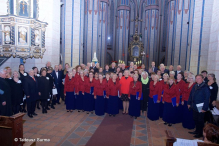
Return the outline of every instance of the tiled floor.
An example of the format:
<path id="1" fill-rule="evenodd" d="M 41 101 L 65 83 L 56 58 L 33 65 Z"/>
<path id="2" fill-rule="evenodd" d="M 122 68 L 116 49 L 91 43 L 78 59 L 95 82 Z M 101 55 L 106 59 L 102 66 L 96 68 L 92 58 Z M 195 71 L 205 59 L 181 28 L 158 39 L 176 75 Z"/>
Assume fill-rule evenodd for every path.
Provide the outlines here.
<path id="1" fill-rule="evenodd" d="M 25 115 L 23 119 L 27 121 L 24 124 L 24 138 L 31 138 L 50 139 L 50 142 L 37 142 L 37 146 L 80 146 L 85 145 L 95 131 L 103 120 L 104 116 L 100 117 L 92 114 L 87 114 L 84 112 L 77 113 L 79 112 L 75 111 L 72 113 L 66 112 L 65 106 L 62 102 L 60 105 L 56 105 L 56 109 L 49 110 L 47 114 L 42 114 L 40 110 L 35 110 L 38 115 L 31 119 Z M 171 130 L 174 135 L 178 138 L 193 139 L 192 135 L 188 134 L 188 130 L 184 129 L 181 124 L 176 124 L 171 127 L 164 125 L 162 119 L 155 121 L 151 121 L 142 116 L 134 120 L 131 142 L 130 146 L 165 146 L 165 130 Z"/>

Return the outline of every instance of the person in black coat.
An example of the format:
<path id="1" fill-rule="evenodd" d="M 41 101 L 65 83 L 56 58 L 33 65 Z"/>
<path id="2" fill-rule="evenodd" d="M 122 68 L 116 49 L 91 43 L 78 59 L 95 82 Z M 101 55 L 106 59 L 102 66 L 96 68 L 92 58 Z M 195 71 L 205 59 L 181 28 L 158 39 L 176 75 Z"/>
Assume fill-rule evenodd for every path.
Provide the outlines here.
<path id="1" fill-rule="evenodd" d="M 2 69 L 0 71 L 0 89 L 1 89 L 3 93 L 0 94 L 0 115 L 5 116 L 11 116 L 12 114 L 11 99 L 11 90 L 10 86 L 6 80 L 5 81 L 6 75 L 6 70 Z"/>
<path id="2" fill-rule="evenodd" d="M 148 73 L 145 71 L 143 71 L 141 75 L 141 78 L 140 79 L 142 84 L 142 88 L 143 100 L 142 98 L 140 102 L 141 104 L 141 114 L 145 116 L 146 116 L 147 107 L 148 103 L 149 93 L 150 80 L 148 76 Z"/>
<path id="3" fill-rule="evenodd" d="M 207 85 L 208 82 L 208 72 L 205 70 L 204 70 L 200 73 L 204 76 L 204 80 Z"/>
<path id="4" fill-rule="evenodd" d="M 34 67 L 32 68 L 34 72 L 34 77 L 37 81 L 39 79 L 40 75 L 37 67 Z M 39 107 L 40 104 L 40 101 L 39 96 L 36 102 L 37 109 L 40 109 L 40 105 Z M 40 74 L 42 70 L 46 68 L 41 68 L 40 72 Z"/>
<path id="5" fill-rule="evenodd" d="M 49 67 L 47 70 L 46 78 L 47 76 L 49 79 L 49 81 L 50 85 L 49 83 L 50 92 L 49 90 L 50 94 L 50 100 L 49 102 L 48 100 L 47 106 L 47 108 L 49 104 L 50 106 L 50 102 L 51 100 L 51 108 L 55 109 L 54 104 L 55 106 L 56 101 L 54 97 L 53 98 L 52 89 L 55 88 L 54 85 L 54 80 L 52 74 L 51 74 L 53 70 L 52 67 Z"/>
<path id="6" fill-rule="evenodd" d="M 20 104 L 23 103 L 23 87 L 22 82 L 19 78 L 20 76 L 18 72 L 16 71 L 14 71 L 12 75 L 13 77 L 12 79 L 8 79 L 11 89 L 12 93 L 11 91 L 12 96 L 11 100 L 12 106 L 13 114 L 15 114 L 19 113 L 20 109 Z"/>
<path id="7" fill-rule="evenodd" d="M 208 87 L 204 81 L 204 79 L 203 75 L 199 74 L 200 75 L 196 75 L 196 82 L 197 84 L 193 86 L 192 90 L 191 90 L 188 102 L 188 108 L 190 108 L 190 106 L 193 110 L 193 118 L 195 123 L 196 129 L 194 132 L 188 132 L 191 134 L 195 134 L 194 138 L 199 138 L 203 136 L 204 119 L 205 113 L 208 109 L 209 106 L 210 92 Z M 201 104 L 199 103 L 203 103 L 203 105 L 199 111 L 196 104 Z"/>
<path id="8" fill-rule="evenodd" d="M 63 102 L 64 100 L 65 102 L 64 89 L 64 81 L 61 85 L 60 92 L 60 96 Z M 67 72 L 66 72 L 65 73 L 61 64 L 59 64 L 59 69 L 58 70 L 62 75 L 62 80 L 65 79 L 66 75 Z M 67 64 L 65 64 L 65 69 L 67 69 L 67 70 L 68 72 L 68 70 L 70 66 Z M 68 67 L 67 68 L 67 66 L 68 66 Z"/>
<path id="9" fill-rule="evenodd" d="M 34 77 L 34 72 L 32 69 L 29 71 L 29 75 L 24 79 L 24 90 L 26 97 L 27 106 L 28 116 L 32 119 L 34 114 L 36 116 L 37 114 L 35 113 L 36 101 L 38 97 L 38 83 L 36 79 Z"/>
<path id="10" fill-rule="evenodd" d="M 41 72 L 41 77 L 39 77 L 38 81 L 38 85 L 39 95 L 42 105 L 42 113 L 47 113 L 47 100 L 49 99 L 50 87 L 49 77 L 46 77 L 46 71 L 44 68 Z"/>
<path id="11" fill-rule="evenodd" d="M 177 79 L 177 75 L 180 73 L 182 73 L 183 76 L 184 72 L 181 70 L 181 66 L 179 64 L 177 67 L 177 71 L 176 69 L 174 78 Z"/>
<path id="12" fill-rule="evenodd" d="M 116 72 L 116 63 L 114 62 L 113 61 L 109 70 L 109 72 L 117 73 Z"/>
<path id="13" fill-rule="evenodd" d="M 209 88 L 211 93 L 209 105 L 210 110 L 213 110 L 215 103 L 217 99 L 218 90 L 218 86 L 216 82 L 215 74 L 208 74 L 208 80 L 207 84 Z"/>
<path id="14" fill-rule="evenodd" d="M 155 62 L 153 61 L 151 62 L 151 66 L 152 72 L 158 73 L 157 72 L 158 68 L 155 66 Z"/>
<path id="15" fill-rule="evenodd" d="M 61 89 L 62 85 L 62 80 L 63 74 L 62 73 L 58 71 L 58 65 L 55 65 L 55 67 L 52 73 L 52 74 L 54 81 L 55 87 L 57 90 L 58 94 L 56 96 L 57 98 L 56 103 L 60 104 L 59 100 L 60 100 Z"/>
<path id="16" fill-rule="evenodd" d="M 20 75 L 20 79 L 23 85 L 24 82 L 24 79 L 29 75 L 27 74 L 29 73 L 25 72 L 25 68 L 23 64 L 20 64 L 19 67 L 19 71 L 18 71 Z M 21 107 L 20 108 L 20 112 L 22 112 L 26 113 L 26 95 L 24 94 L 24 90 L 23 92 L 23 102 Z"/>

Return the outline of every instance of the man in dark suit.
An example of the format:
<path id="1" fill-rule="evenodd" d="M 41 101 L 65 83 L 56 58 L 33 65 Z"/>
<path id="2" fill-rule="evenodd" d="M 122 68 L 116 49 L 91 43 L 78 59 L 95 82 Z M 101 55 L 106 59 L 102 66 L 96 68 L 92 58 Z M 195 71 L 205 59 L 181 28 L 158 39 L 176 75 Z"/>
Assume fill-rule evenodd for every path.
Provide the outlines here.
<path id="1" fill-rule="evenodd" d="M 181 70 L 181 66 L 179 64 L 177 67 L 177 71 L 176 69 L 174 78 L 177 79 L 178 72 L 179 74 L 181 72 L 183 74 L 185 73 Z"/>
<path id="2" fill-rule="evenodd" d="M 153 61 L 151 62 L 151 66 L 152 72 L 158 73 L 157 72 L 158 68 L 155 66 L 155 62 Z"/>
<path id="3" fill-rule="evenodd" d="M 60 96 L 63 102 L 64 100 L 65 102 L 64 90 L 64 86 L 65 85 L 61 84 L 60 91 Z M 65 79 L 64 71 L 61 64 L 59 64 L 59 69 L 57 70 L 61 73 L 62 77 L 62 80 Z"/>
<path id="4" fill-rule="evenodd" d="M 203 136 L 203 132 L 204 122 L 205 112 L 208 110 L 209 106 L 209 99 L 211 94 L 209 89 L 207 85 L 205 84 L 203 75 L 201 74 L 197 75 L 196 76 L 196 82 L 197 84 L 193 86 L 192 90 L 191 90 L 188 102 L 188 108 L 193 110 L 193 119 L 195 123 L 196 127 L 196 130 L 193 132 L 189 132 L 190 134 L 194 134 L 195 136 L 193 137 L 198 138 L 199 138 Z M 200 103 L 204 104 L 198 108 L 197 105 L 197 104 L 201 104 Z"/>
<path id="5" fill-rule="evenodd" d="M 31 118 L 33 118 L 33 115 L 38 115 L 35 112 L 36 102 L 38 95 L 38 83 L 36 79 L 34 77 L 34 71 L 31 69 L 29 72 L 29 76 L 27 76 L 24 80 L 24 90 L 26 97 L 27 106 L 28 116 Z"/>
<path id="6" fill-rule="evenodd" d="M 57 99 L 56 103 L 57 102 L 59 104 L 60 104 L 59 100 L 60 100 L 61 89 L 62 85 L 62 79 L 63 75 L 58 69 L 58 65 L 55 65 L 54 70 L 52 73 L 52 75 L 54 79 L 55 88 L 57 89 L 58 94 L 56 95 Z"/>

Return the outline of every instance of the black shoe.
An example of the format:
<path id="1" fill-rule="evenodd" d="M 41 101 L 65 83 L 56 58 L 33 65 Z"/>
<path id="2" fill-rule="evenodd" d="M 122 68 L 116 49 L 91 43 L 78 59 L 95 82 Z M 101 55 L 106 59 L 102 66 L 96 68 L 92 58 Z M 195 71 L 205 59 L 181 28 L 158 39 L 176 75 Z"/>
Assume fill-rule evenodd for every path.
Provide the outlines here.
<path id="1" fill-rule="evenodd" d="M 196 138 L 200 138 L 204 136 L 200 134 L 199 134 L 197 134 L 193 137 Z"/>
<path id="2" fill-rule="evenodd" d="M 33 116 L 29 114 L 27 115 L 31 118 L 33 118 Z"/>
<path id="3" fill-rule="evenodd" d="M 113 115 L 109 114 L 110 117 Z"/>
<path id="4" fill-rule="evenodd" d="M 52 105 L 51 108 L 54 109 L 56 108 Z"/>
<path id="5" fill-rule="evenodd" d="M 90 113 L 93 114 L 93 112 Z"/>
<path id="6" fill-rule="evenodd" d="M 38 107 L 36 108 L 40 110 L 40 107 Z"/>
<path id="7" fill-rule="evenodd" d="M 39 114 L 34 113 L 31 115 L 37 116 Z"/>
<path id="8" fill-rule="evenodd" d="M 113 115 L 114 118 L 116 115 Z"/>
<path id="9" fill-rule="evenodd" d="M 196 136 L 197 132 L 195 131 L 191 132 L 187 132 L 190 134 L 195 134 Z"/>
<path id="10" fill-rule="evenodd" d="M 45 112 L 43 109 L 42 111 L 43 115 Z"/>
<path id="11" fill-rule="evenodd" d="M 81 111 L 84 112 L 84 110 Z"/>
<path id="12" fill-rule="evenodd" d="M 164 124 L 166 125 L 169 124 L 165 122 Z"/>
<path id="13" fill-rule="evenodd" d="M 89 112 L 86 113 L 89 114 Z"/>
<path id="14" fill-rule="evenodd" d="M 66 111 L 69 112 L 69 110 Z"/>
<path id="15" fill-rule="evenodd" d="M 80 110 L 77 111 L 80 112 Z"/>
<path id="16" fill-rule="evenodd" d="M 46 111 L 47 110 L 49 110 L 51 109 L 47 107 Z"/>
<path id="17" fill-rule="evenodd" d="M 23 111 L 25 114 L 27 112 L 24 108 Z"/>
<path id="18" fill-rule="evenodd" d="M 173 126 L 171 125 L 173 124 L 168 124 L 169 127 Z"/>

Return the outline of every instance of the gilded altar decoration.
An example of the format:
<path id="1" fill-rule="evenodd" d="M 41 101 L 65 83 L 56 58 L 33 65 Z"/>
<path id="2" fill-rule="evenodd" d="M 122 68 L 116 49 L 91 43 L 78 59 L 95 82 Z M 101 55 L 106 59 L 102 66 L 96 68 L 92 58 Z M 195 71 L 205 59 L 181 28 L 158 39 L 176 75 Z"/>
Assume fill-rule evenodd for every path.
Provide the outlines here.
<path id="1" fill-rule="evenodd" d="M 140 40 L 140 36 L 138 34 L 136 30 L 134 37 L 133 35 L 133 40 L 130 42 L 128 52 L 129 50 L 129 54 L 130 60 L 135 62 L 140 61 L 142 56 L 141 53 L 142 51 L 143 53 L 144 47 L 143 49 L 143 44 Z"/>
<path id="2" fill-rule="evenodd" d="M 45 44 L 45 34 L 46 28 L 48 24 L 46 22 L 42 22 L 38 20 L 39 6 L 39 1 L 37 0 L 16 0 L 12 1 L 8 0 L 7 5 L 8 11 L 8 15 L 0 15 L 0 56 L 22 58 L 24 62 L 28 58 L 43 58 L 44 52 L 46 51 Z"/>

